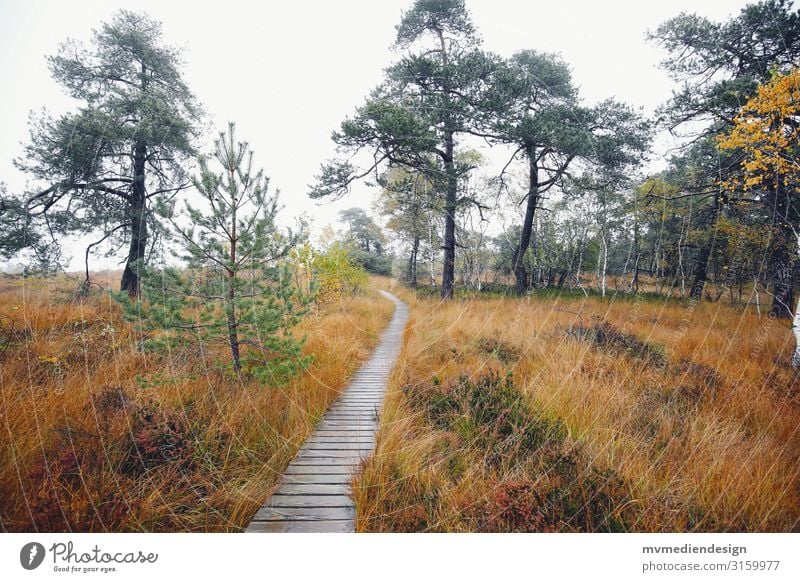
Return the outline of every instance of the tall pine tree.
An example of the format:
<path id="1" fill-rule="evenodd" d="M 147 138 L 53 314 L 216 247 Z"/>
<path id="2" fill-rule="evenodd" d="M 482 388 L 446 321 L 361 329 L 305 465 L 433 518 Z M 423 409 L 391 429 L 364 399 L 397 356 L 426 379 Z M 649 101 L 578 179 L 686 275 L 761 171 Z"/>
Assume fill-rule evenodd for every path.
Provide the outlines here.
<path id="1" fill-rule="evenodd" d="M 17 166 L 37 180 L 41 188 L 27 196 L 26 209 L 30 218 L 46 222 L 55 242 L 59 235 L 100 231 L 104 240 L 129 247 L 120 288 L 135 298 L 139 293 L 138 267 L 145 259 L 155 218 L 151 210 L 157 198 L 170 196 L 191 185 L 184 172 L 188 159 L 194 155 L 195 126 L 200 110 L 179 69 L 180 53 L 162 42 L 161 24 L 140 13 L 123 10 L 94 32 L 92 46 L 87 48 L 72 40 L 63 43 L 56 55 L 48 58 L 52 76 L 81 105 L 77 111 L 54 118 L 46 114 L 32 120 L 30 141 L 23 157 L 16 161 Z"/>

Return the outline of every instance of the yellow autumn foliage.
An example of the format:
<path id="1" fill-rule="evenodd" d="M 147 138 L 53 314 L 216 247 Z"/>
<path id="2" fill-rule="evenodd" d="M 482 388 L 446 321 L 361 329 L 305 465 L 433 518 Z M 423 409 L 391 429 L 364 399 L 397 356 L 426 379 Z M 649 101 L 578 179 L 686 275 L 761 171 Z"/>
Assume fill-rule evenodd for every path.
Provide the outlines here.
<path id="1" fill-rule="evenodd" d="M 787 73 L 775 75 L 772 80 L 759 87 L 755 96 L 743 106 L 736 118 L 733 130 L 727 135 L 719 136 L 719 147 L 724 150 L 740 149 L 746 154 L 742 164 L 743 176 L 723 182 L 723 187 L 730 190 L 741 188 L 747 190 L 759 186 L 768 181 L 774 184 L 788 185 L 800 179 L 800 134 L 798 128 L 800 121 L 800 69 L 795 69 Z"/>

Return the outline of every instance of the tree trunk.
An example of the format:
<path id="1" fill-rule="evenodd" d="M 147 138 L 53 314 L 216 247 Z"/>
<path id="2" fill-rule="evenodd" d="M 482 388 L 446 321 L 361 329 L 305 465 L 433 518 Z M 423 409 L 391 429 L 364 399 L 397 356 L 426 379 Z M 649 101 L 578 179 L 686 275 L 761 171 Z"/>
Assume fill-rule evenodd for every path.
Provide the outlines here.
<path id="1" fill-rule="evenodd" d="M 775 274 L 773 286 L 773 294 L 772 303 L 770 309 L 770 315 L 774 317 L 791 319 L 793 317 L 792 308 L 794 304 L 794 296 L 793 273 L 794 267 L 792 259 L 788 254 L 785 249 L 778 249 L 772 259 L 775 263 Z"/>
<path id="2" fill-rule="evenodd" d="M 792 330 L 796 344 L 795 350 L 792 356 L 791 363 L 792 367 L 796 370 L 800 369 L 800 301 L 798 301 L 795 308 L 792 325 Z M 794 238 L 796 245 L 795 255 L 800 257 L 800 234 L 796 230 L 794 233 L 795 237 Z"/>
<path id="3" fill-rule="evenodd" d="M 442 79 L 442 88 L 446 97 L 444 107 L 442 111 L 444 151 L 441 157 L 445 167 L 446 182 L 445 203 L 445 223 L 443 245 L 444 256 L 443 261 L 441 298 L 446 299 L 453 299 L 455 280 L 455 217 L 457 208 L 458 178 L 455 165 L 455 149 L 454 144 L 455 126 L 447 103 L 450 99 L 450 79 L 446 73 Z M 442 60 L 445 70 L 449 68 L 449 57 L 443 31 L 437 27 L 436 32 L 439 41 Z"/>
<path id="4" fill-rule="evenodd" d="M 417 287 L 417 260 L 420 243 L 420 237 L 415 235 L 412 244 L 411 253 L 409 259 L 407 278 L 407 283 L 412 287 Z"/>
<path id="5" fill-rule="evenodd" d="M 514 256 L 513 269 L 518 294 L 523 295 L 529 290 L 529 275 L 524 263 L 524 257 L 530 245 L 533 224 L 538 203 L 538 169 L 535 154 L 535 147 L 531 145 L 527 148 L 526 152 L 529 164 L 529 187 L 526 199 L 526 211 L 520 235 L 520 241 Z"/>
<path id="6" fill-rule="evenodd" d="M 140 294 L 140 280 L 138 269 L 145 256 L 147 245 L 148 233 L 145 184 L 145 166 L 147 151 L 146 146 L 142 144 L 137 144 L 134 149 L 133 174 L 133 180 L 130 203 L 128 208 L 131 232 L 131 237 L 129 250 L 121 281 L 121 291 L 127 292 L 131 298 L 138 298 Z"/>
<path id="7" fill-rule="evenodd" d="M 436 255 L 434 241 L 433 227 L 433 223 L 432 219 L 429 219 L 429 227 L 430 249 L 430 263 L 429 261 L 430 281 L 431 285 L 434 289 L 436 286 L 435 265 Z"/>
<path id="8" fill-rule="evenodd" d="M 230 263 L 226 270 L 227 275 L 226 308 L 228 335 L 234 370 L 238 375 L 241 370 L 240 351 L 237 328 L 238 324 L 236 318 L 235 301 L 236 266 L 237 256 L 237 245 L 238 241 L 237 232 L 237 213 L 238 203 L 235 195 L 232 195 L 231 200 L 232 204 L 231 225 L 228 236 L 230 247 Z M 234 169 L 229 170 L 229 183 L 234 184 Z"/>
<path id="9" fill-rule="evenodd" d="M 607 285 L 607 276 L 608 254 L 608 244 L 606 239 L 605 224 L 601 230 L 602 253 L 600 257 L 598 257 L 598 285 L 602 297 L 606 297 Z"/>
<path id="10" fill-rule="evenodd" d="M 234 288 L 235 276 L 234 271 L 229 269 L 227 273 L 226 310 L 229 346 L 231 353 L 234 371 L 238 374 L 241 370 L 240 351 L 238 338 L 236 316 L 234 298 L 235 300 L 235 292 Z"/>
<path id="11" fill-rule="evenodd" d="M 772 237 L 774 247 L 772 250 L 771 263 L 773 267 L 773 298 L 769 314 L 774 317 L 791 319 L 793 315 L 794 301 L 794 272 L 796 265 L 796 257 L 797 251 L 790 251 L 790 246 L 795 244 L 796 238 L 796 233 L 792 224 L 796 224 L 796 216 L 789 198 L 789 194 L 778 179 L 771 193 L 774 198 L 773 207 L 773 227 L 777 232 L 777 236 Z"/>
<path id="12" fill-rule="evenodd" d="M 635 259 L 633 277 L 631 283 L 630 289 L 633 294 L 638 293 L 639 289 L 640 253 L 639 255 L 638 250 Z"/>
<path id="13" fill-rule="evenodd" d="M 455 173 L 453 131 L 445 131 L 445 155 L 444 159 L 447 182 L 445 205 L 445 224 L 443 246 L 444 253 L 443 264 L 441 298 L 446 299 L 453 299 L 455 280 L 455 218 L 457 202 L 457 177 Z"/>
<path id="14" fill-rule="evenodd" d="M 690 291 L 689 298 L 696 301 L 702 298 L 704 288 L 707 276 L 707 271 L 711 250 L 710 245 L 704 245 L 699 251 L 695 261 L 694 276 Z"/>

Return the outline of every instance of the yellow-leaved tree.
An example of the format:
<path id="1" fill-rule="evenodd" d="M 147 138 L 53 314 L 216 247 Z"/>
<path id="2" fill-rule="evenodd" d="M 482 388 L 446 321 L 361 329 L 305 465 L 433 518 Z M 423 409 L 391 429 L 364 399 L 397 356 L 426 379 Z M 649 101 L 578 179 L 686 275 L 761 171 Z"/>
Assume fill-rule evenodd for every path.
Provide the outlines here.
<path id="1" fill-rule="evenodd" d="M 726 188 L 748 190 L 778 183 L 789 188 L 796 187 L 800 179 L 800 161 L 798 157 L 800 142 L 800 69 L 794 69 L 788 73 L 775 75 L 771 81 L 759 87 L 755 96 L 744 105 L 735 119 L 734 127 L 729 134 L 720 137 L 719 145 L 723 149 L 740 149 L 745 155 L 742 165 L 742 175 L 725 184 Z"/>
<path id="2" fill-rule="evenodd" d="M 780 198 L 787 200 L 786 209 L 780 218 L 784 229 L 790 229 L 797 244 L 796 252 L 800 255 L 800 225 L 793 223 L 797 211 L 791 207 L 797 205 L 798 186 L 800 182 L 800 69 L 796 68 L 787 73 L 774 75 L 772 79 L 758 88 L 757 92 L 741 109 L 737 115 L 732 132 L 719 138 L 720 149 L 739 150 L 743 155 L 740 175 L 722 184 L 723 188 L 733 191 L 755 191 L 785 193 Z M 795 308 L 792 327 L 797 343 L 791 363 L 796 368 L 800 368 L 800 304 Z"/>

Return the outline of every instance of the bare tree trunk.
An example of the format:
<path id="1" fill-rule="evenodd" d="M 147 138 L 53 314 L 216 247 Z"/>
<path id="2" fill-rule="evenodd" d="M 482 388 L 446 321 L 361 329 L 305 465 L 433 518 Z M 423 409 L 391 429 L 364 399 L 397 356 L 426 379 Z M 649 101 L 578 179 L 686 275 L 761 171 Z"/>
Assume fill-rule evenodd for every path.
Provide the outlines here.
<path id="1" fill-rule="evenodd" d="M 774 254 L 773 259 L 775 266 L 775 274 L 773 286 L 773 298 L 770 310 L 770 315 L 779 318 L 790 318 L 793 316 L 792 309 L 794 302 L 794 291 L 793 278 L 794 262 L 792 258 L 788 256 L 787 249 L 779 248 Z"/>
<path id="2" fill-rule="evenodd" d="M 683 239 L 683 230 L 681 227 L 681 232 L 679 236 L 678 243 L 678 265 L 680 276 L 681 296 L 682 300 L 686 296 L 685 281 L 685 273 L 683 257 L 683 247 L 682 243 Z"/>
<path id="3" fill-rule="evenodd" d="M 227 273 L 226 311 L 229 345 L 233 363 L 234 370 L 239 373 L 241 369 L 240 354 L 235 307 L 235 291 L 234 287 L 235 279 L 235 272 L 228 268 Z"/>
<path id="4" fill-rule="evenodd" d="M 578 247 L 578 263 L 576 268 L 575 275 L 576 286 L 581 289 L 585 296 L 589 296 L 587 292 L 584 288 L 581 281 L 582 267 L 583 258 L 585 250 L 585 242 L 586 232 L 584 231 L 583 237 L 582 237 Z"/>
<path id="5" fill-rule="evenodd" d="M 452 299 L 453 297 L 455 282 L 455 223 L 456 201 L 457 194 L 456 189 L 456 181 L 454 177 L 448 177 L 448 190 L 446 196 L 445 225 L 444 233 L 443 248 L 444 253 L 443 257 L 441 297 L 444 299 Z"/>
<path id="6" fill-rule="evenodd" d="M 607 288 L 607 275 L 608 253 L 608 243 L 606 239 L 605 225 L 602 230 L 602 241 L 603 245 L 602 262 L 599 284 L 600 282 L 601 297 L 605 297 Z"/>
<path id="7" fill-rule="evenodd" d="M 443 246 L 444 251 L 441 295 L 442 299 L 452 299 L 455 285 L 455 217 L 457 208 L 458 178 L 456 172 L 454 150 L 455 152 L 454 141 L 455 128 L 450 110 L 445 106 L 443 111 L 444 139 L 444 154 L 442 158 L 445 167 L 446 181 L 445 206 L 445 222 Z M 437 30 L 443 64 L 446 70 L 449 66 L 449 58 L 442 30 Z M 449 80 L 446 73 L 443 79 L 443 88 L 448 100 L 450 96 Z"/>
<path id="8" fill-rule="evenodd" d="M 435 248 L 435 243 L 433 225 L 433 220 L 429 217 L 429 228 L 430 250 L 430 260 L 429 265 L 431 286 L 435 288 L 436 287 L 435 266 L 435 259 L 436 255 Z"/>
<path id="9" fill-rule="evenodd" d="M 695 262 L 694 277 L 690 291 L 689 297 L 693 300 L 701 300 L 707 277 L 707 269 L 711 250 L 709 245 L 704 245 L 700 250 Z"/>
<path id="10" fill-rule="evenodd" d="M 240 352 L 237 329 L 238 325 L 236 317 L 235 302 L 236 265 L 237 255 L 237 206 L 238 202 L 234 194 L 231 201 L 232 203 L 232 215 L 231 226 L 229 234 L 230 250 L 230 263 L 226 269 L 227 277 L 226 310 L 229 345 L 232 357 L 234 370 L 238 374 L 241 370 Z M 234 183 L 234 171 L 230 169 L 229 183 Z"/>
<path id="11" fill-rule="evenodd" d="M 415 235 L 412 244 L 411 253 L 409 261 L 407 276 L 407 283 L 412 287 L 417 287 L 417 259 L 420 243 L 420 237 Z"/>
<path id="12" fill-rule="evenodd" d="M 793 318 L 792 329 L 796 344 L 795 350 L 792 356 L 791 362 L 793 369 L 800 369 L 800 300 L 796 304 Z M 796 252 L 800 256 L 800 233 L 793 228 L 797 247 Z"/>
<path id="13" fill-rule="evenodd" d="M 142 144 L 137 144 L 134 149 L 133 172 L 133 180 L 130 203 L 128 208 L 131 236 L 129 250 L 121 281 L 121 291 L 127 292 L 131 298 L 138 298 L 140 294 L 140 280 L 138 269 L 145 256 L 148 236 L 145 182 L 145 167 L 147 152 L 146 146 Z"/>
<path id="14" fill-rule="evenodd" d="M 538 169 L 536 162 L 534 146 L 529 146 L 526 152 L 529 163 L 529 185 L 527 199 L 526 211 L 520 235 L 520 241 L 514 256 L 513 269 L 516 282 L 517 293 L 521 295 L 527 292 L 530 285 L 528 272 L 524 262 L 525 255 L 530 245 L 535 211 L 538 204 Z"/>

